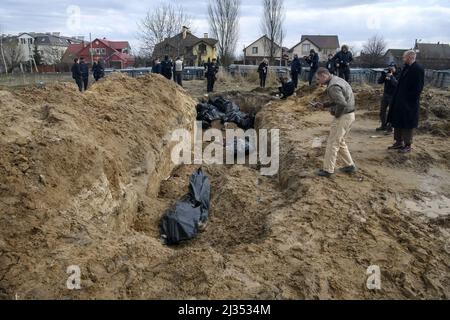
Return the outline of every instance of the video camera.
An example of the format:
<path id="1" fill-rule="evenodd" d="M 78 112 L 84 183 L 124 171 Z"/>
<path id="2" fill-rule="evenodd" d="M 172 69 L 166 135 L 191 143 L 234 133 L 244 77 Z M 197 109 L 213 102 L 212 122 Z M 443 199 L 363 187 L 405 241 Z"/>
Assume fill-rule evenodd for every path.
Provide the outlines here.
<path id="1" fill-rule="evenodd" d="M 390 66 L 386 68 L 383 70 L 385 73 L 393 73 L 394 71 L 394 67 L 392 66 Z"/>

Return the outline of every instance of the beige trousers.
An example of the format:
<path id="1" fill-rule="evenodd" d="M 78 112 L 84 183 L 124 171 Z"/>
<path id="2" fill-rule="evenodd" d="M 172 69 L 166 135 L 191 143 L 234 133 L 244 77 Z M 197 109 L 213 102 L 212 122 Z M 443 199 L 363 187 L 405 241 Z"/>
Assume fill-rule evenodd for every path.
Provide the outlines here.
<path id="1" fill-rule="evenodd" d="M 330 133 L 327 141 L 327 145 L 325 154 L 323 170 L 334 174 L 336 163 L 338 153 L 346 166 L 350 166 L 355 165 L 353 161 L 347 146 L 345 140 L 350 131 L 352 125 L 355 120 L 355 113 L 353 112 L 351 113 L 345 114 L 338 118 L 334 118 L 331 127 Z"/>

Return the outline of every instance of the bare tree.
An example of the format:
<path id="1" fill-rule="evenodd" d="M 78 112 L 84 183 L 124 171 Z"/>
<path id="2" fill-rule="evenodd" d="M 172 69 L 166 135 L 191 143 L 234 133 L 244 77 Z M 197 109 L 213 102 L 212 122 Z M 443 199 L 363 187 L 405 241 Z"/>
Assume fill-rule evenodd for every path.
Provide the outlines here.
<path id="1" fill-rule="evenodd" d="M 284 0 L 263 0 L 263 11 L 264 9 L 261 25 L 261 29 L 262 33 L 266 35 L 268 39 L 267 44 L 267 50 L 269 54 L 270 62 L 273 63 L 276 55 L 279 50 L 282 52 L 282 43 L 284 39 L 285 33 L 283 25 L 285 18 Z"/>
<path id="2" fill-rule="evenodd" d="M 11 37 L 7 38 L 2 38 L 2 49 L 7 68 L 6 68 L 9 73 L 12 73 L 14 69 L 20 66 L 24 59 L 23 53 L 18 41 L 18 37 Z"/>
<path id="3" fill-rule="evenodd" d="M 232 62 L 237 44 L 239 28 L 239 12 L 241 1 L 239 0 L 210 0 L 208 5 L 209 23 L 212 34 L 218 41 L 218 53 L 221 64 L 228 65 Z"/>
<path id="4" fill-rule="evenodd" d="M 138 23 L 139 31 L 139 39 L 143 42 L 142 49 L 147 55 L 152 53 L 156 44 L 160 43 L 166 38 L 172 37 L 180 32 L 183 26 L 189 26 L 192 20 L 190 16 L 184 12 L 183 6 L 175 6 L 169 3 L 161 3 L 160 5 L 148 11 L 145 18 Z"/>
<path id="5" fill-rule="evenodd" d="M 361 53 L 361 59 L 363 63 L 369 67 L 376 67 L 382 64 L 382 58 L 385 53 L 387 46 L 387 44 L 383 37 L 378 35 L 375 35 L 368 39 L 368 40 L 363 46 Z"/>

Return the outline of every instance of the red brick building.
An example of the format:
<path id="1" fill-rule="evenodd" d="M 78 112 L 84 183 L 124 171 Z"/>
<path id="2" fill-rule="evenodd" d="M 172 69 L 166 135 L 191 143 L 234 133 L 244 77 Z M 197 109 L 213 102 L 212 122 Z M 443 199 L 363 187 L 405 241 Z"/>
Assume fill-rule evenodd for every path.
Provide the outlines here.
<path id="1" fill-rule="evenodd" d="M 67 49 L 61 61 L 66 64 L 71 64 L 75 58 L 79 58 L 83 57 L 88 64 L 91 64 L 91 59 L 103 61 L 105 67 L 108 68 L 121 69 L 134 66 L 135 58 L 130 53 L 131 49 L 128 41 L 112 41 L 105 39 L 94 39 L 92 43 L 86 42 L 78 44 L 71 44 Z"/>

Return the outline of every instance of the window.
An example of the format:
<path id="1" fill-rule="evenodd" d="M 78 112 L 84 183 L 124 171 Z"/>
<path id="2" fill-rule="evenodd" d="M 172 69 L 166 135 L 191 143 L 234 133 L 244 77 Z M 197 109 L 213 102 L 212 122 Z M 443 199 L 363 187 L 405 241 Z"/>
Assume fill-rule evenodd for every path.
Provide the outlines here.
<path id="1" fill-rule="evenodd" d="M 106 53 L 106 49 L 104 48 L 95 48 L 94 51 L 95 49 L 95 54 L 98 55 L 105 55 Z"/>
<path id="2" fill-rule="evenodd" d="M 26 44 L 26 39 L 21 38 L 20 41 L 21 44 Z"/>
<path id="3" fill-rule="evenodd" d="M 303 54 L 308 53 L 310 52 L 310 48 L 311 48 L 310 44 L 303 44 L 302 47 L 302 52 Z"/>
<path id="4" fill-rule="evenodd" d="M 205 53 L 207 49 L 205 44 L 200 44 L 199 47 L 199 52 L 201 53 Z"/>
<path id="5" fill-rule="evenodd" d="M 252 54 L 258 54 L 258 47 L 252 47 Z"/>
<path id="6" fill-rule="evenodd" d="M 32 38 L 28 38 L 28 44 L 32 44 L 33 43 L 33 39 Z"/>

